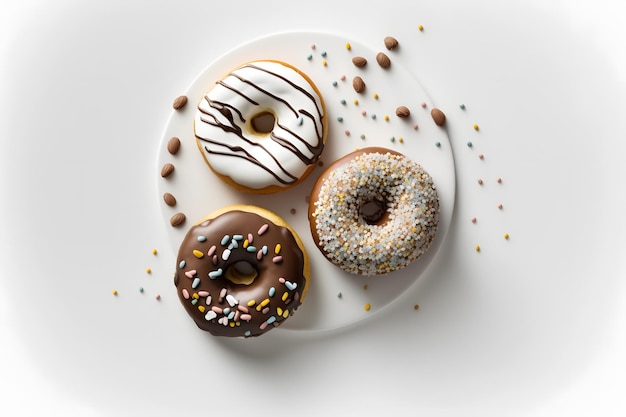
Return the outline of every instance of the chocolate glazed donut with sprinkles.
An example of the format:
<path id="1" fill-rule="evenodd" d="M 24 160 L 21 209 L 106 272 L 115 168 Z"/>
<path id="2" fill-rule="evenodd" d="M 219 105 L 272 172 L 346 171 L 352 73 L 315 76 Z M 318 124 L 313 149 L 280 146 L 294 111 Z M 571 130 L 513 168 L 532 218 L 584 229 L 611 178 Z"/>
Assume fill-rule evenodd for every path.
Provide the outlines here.
<path id="1" fill-rule="evenodd" d="M 218 336 L 243 337 L 259 336 L 276 327 L 292 315 L 305 298 L 310 281 L 310 268 L 308 256 L 300 239 L 293 229 L 276 214 L 260 207 L 245 205 L 232 205 L 212 213 L 190 229 L 180 245 L 174 281 L 181 303 L 200 329 Z"/>

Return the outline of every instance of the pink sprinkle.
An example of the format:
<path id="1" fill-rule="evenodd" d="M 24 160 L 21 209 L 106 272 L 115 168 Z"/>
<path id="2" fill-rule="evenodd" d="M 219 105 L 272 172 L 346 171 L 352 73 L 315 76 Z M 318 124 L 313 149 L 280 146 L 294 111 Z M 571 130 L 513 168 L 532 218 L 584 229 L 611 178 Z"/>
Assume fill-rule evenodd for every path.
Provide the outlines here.
<path id="1" fill-rule="evenodd" d="M 296 291 L 294 295 L 294 300 L 297 301 L 299 300 L 300 296 L 299 297 L 299 292 Z"/>
<path id="2" fill-rule="evenodd" d="M 258 327 L 262 330 L 264 330 L 268 325 L 268 324 L 266 321 L 264 322 Z"/>
<path id="3" fill-rule="evenodd" d="M 275 263 L 281 263 L 283 259 L 282 256 L 276 256 L 272 258 L 272 262 Z"/>
<path id="4" fill-rule="evenodd" d="M 418 125 L 416 124 L 413 125 L 414 130 L 417 130 L 418 129 Z"/>
<path id="5" fill-rule="evenodd" d="M 160 294 L 156 294 L 155 298 L 156 300 L 160 300 L 161 297 Z"/>
<path id="6" fill-rule="evenodd" d="M 421 105 L 421 107 L 426 108 L 427 104 L 424 102 L 422 102 Z"/>
<path id="7" fill-rule="evenodd" d="M 472 217 L 471 219 L 472 223 L 476 223 L 477 222 L 477 218 L 476 217 Z"/>
<path id="8" fill-rule="evenodd" d="M 498 176 L 497 181 L 498 183 L 502 183 L 502 179 L 499 177 Z"/>
<path id="9" fill-rule="evenodd" d="M 212 298 L 210 295 L 208 297 L 207 295 L 205 302 L 207 306 L 211 304 Z"/>
<path id="10" fill-rule="evenodd" d="M 499 203 L 497 207 L 500 209 L 504 208 L 503 207 L 502 203 Z"/>
<path id="11" fill-rule="evenodd" d="M 350 136 L 350 131 L 349 130 L 345 130 L 345 134 L 346 136 Z"/>
<path id="12" fill-rule="evenodd" d="M 241 314 L 242 313 L 238 310 L 235 311 L 234 322 L 239 321 L 239 319 Z"/>
<path id="13" fill-rule="evenodd" d="M 268 230 L 269 226 L 266 222 L 266 224 L 262 225 L 257 232 L 260 237 L 262 235 Z"/>
<path id="14" fill-rule="evenodd" d="M 209 292 L 207 291 L 199 291 L 198 294 L 200 297 L 207 297 L 209 296 Z"/>
<path id="15" fill-rule="evenodd" d="M 248 243 L 251 244 L 253 243 L 253 235 L 250 233 L 248 233 Z"/>
<path id="16" fill-rule="evenodd" d="M 241 314 L 240 317 L 241 320 L 246 321 L 250 321 L 252 318 L 253 317 L 249 314 Z"/>
<path id="17" fill-rule="evenodd" d="M 366 114 L 367 114 L 365 110 L 362 110 L 361 113 L 364 117 Z"/>
<path id="18" fill-rule="evenodd" d="M 346 78 L 346 76 L 342 74 L 340 78 L 343 82 Z"/>
<path id="19" fill-rule="evenodd" d="M 481 153 L 478 155 L 479 159 L 482 159 L 480 160 L 484 159 L 484 154 Z"/>
<path id="20" fill-rule="evenodd" d="M 280 277 L 279 280 L 280 283 L 284 284 L 286 281 L 284 277 Z"/>
<path id="21" fill-rule="evenodd" d="M 315 49 L 316 47 L 316 45 L 315 44 L 311 44 L 311 49 Z"/>
<path id="22" fill-rule="evenodd" d="M 222 314 L 223 313 L 223 309 L 217 306 L 212 306 L 211 310 L 218 314 Z"/>
<path id="23" fill-rule="evenodd" d="M 219 298 L 219 302 L 222 302 L 224 297 L 226 296 L 227 290 L 226 288 L 222 288 L 220 292 Z"/>
<path id="24" fill-rule="evenodd" d="M 185 299 L 189 299 L 189 293 L 187 289 L 183 289 L 182 292 L 182 294 Z"/>
<path id="25" fill-rule="evenodd" d="M 269 307 L 265 307 L 264 309 L 263 307 L 262 314 L 265 314 L 269 313 L 270 309 Z"/>
<path id="26" fill-rule="evenodd" d="M 478 179 L 478 184 L 482 185 L 483 184 L 483 180 L 482 179 Z"/>
<path id="27" fill-rule="evenodd" d="M 247 313 L 249 312 L 248 308 L 240 304 L 237 307 L 237 309 L 243 313 Z"/>
<path id="28" fill-rule="evenodd" d="M 213 265 L 217 266 L 218 264 L 218 259 L 217 255 L 213 255 L 212 261 Z"/>
<path id="29" fill-rule="evenodd" d="M 262 250 L 258 250 L 257 254 L 256 256 L 257 260 L 261 260 L 263 256 Z"/>
<path id="30" fill-rule="evenodd" d="M 185 274 L 188 278 L 193 278 L 197 271 L 195 270 L 188 270 L 190 271 L 186 271 Z"/>
<path id="31" fill-rule="evenodd" d="M 207 253 L 208 256 L 211 257 L 214 255 L 216 248 L 216 247 L 214 244 L 209 250 Z"/>

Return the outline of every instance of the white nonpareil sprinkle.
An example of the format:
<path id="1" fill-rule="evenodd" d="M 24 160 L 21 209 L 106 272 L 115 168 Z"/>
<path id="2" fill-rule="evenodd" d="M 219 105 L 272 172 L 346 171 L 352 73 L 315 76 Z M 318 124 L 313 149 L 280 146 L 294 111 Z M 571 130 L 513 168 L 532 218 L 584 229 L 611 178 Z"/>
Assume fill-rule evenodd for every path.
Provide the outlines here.
<path id="1" fill-rule="evenodd" d="M 320 188 L 318 200 L 314 202 L 313 214 L 320 247 L 330 261 L 349 273 L 365 275 L 385 274 L 404 267 L 424 254 L 431 244 L 436 234 L 439 220 L 439 198 L 432 178 L 420 165 L 403 156 L 373 152 L 359 155 L 348 163 L 330 173 Z M 360 215 L 361 205 L 379 196 L 384 196 L 389 220 L 379 225 L 370 225 Z"/>

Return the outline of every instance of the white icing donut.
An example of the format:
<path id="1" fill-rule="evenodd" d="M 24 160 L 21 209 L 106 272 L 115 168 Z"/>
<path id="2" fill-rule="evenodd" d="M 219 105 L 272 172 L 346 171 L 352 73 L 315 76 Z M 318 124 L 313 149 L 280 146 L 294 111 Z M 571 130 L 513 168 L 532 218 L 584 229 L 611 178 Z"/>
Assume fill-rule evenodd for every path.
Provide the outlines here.
<path id="1" fill-rule="evenodd" d="M 323 99 L 310 79 L 292 66 L 278 61 L 255 61 L 238 68 L 216 84 L 203 98 L 199 104 L 195 115 L 194 126 L 197 143 L 207 163 L 222 178 L 253 192 L 272 192 L 282 190 L 294 185 L 306 176 L 320 157 L 327 134 L 327 120 Z"/>

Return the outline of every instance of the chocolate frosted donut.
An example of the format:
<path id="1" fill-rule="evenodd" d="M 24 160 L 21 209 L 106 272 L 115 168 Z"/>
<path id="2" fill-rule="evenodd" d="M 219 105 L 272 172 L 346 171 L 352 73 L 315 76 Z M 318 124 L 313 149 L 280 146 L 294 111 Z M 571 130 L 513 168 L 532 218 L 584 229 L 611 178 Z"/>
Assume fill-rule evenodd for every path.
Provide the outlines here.
<path id="1" fill-rule="evenodd" d="M 279 325 L 290 316 L 305 298 L 309 284 L 309 259 L 299 237 L 279 216 L 262 208 L 246 205 L 233 205 L 212 213 L 190 229 L 180 246 L 174 282 L 181 302 L 200 329 L 208 331 L 213 335 L 243 337 L 258 336 Z"/>
<path id="2" fill-rule="evenodd" d="M 311 195 L 309 207 L 309 220 L 313 239 L 326 258 L 345 271 L 353 274 L 368 275 L 385 274 L 405 267 L 427 251 L 436 235 L 439 218 L 439 198 L 432 178 L 421 166 L 399 153 L 385 148 L 365 148 L 349 154 L 331 164 L 316 182 Z"/>
<path id="3" fill-rule="evenodd" d="M 236 188 L 244 191 L 258 193 L 270 193 L 284 190 L 302 181 L 314 167 L 324 147 L 327 135 L 327 118 L 322 97 L 314 83 L 303 73 L 289 64 L 277 61 L 255 61 L 243 65 L 218 82 L 203 98 L 197 108 L 194 125 L 197 144 L 206 162 L 219 177 Z"/>

